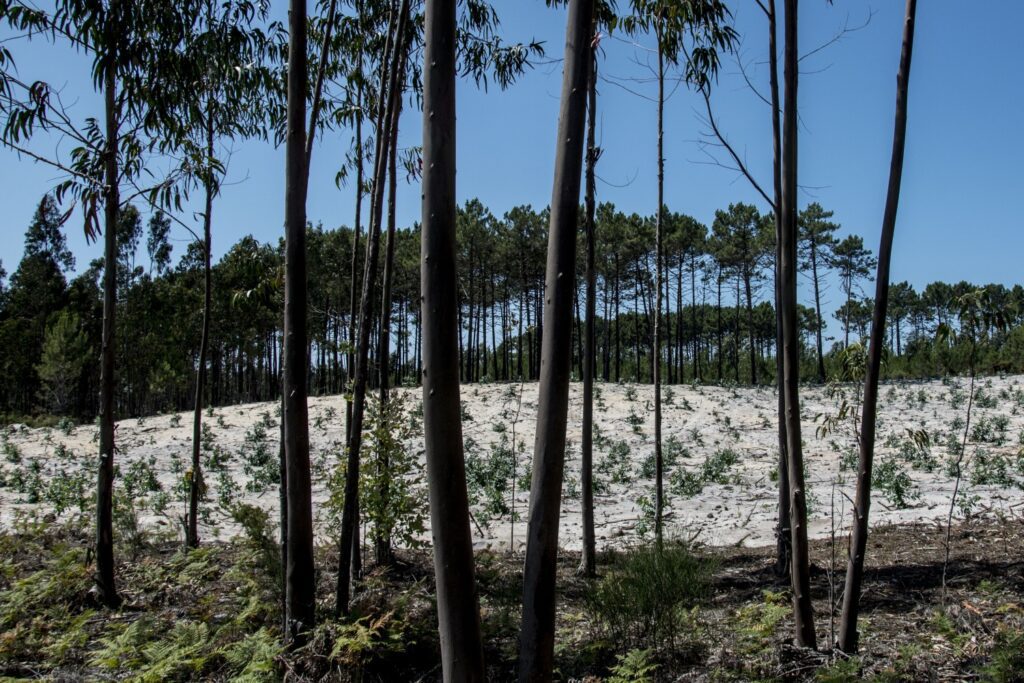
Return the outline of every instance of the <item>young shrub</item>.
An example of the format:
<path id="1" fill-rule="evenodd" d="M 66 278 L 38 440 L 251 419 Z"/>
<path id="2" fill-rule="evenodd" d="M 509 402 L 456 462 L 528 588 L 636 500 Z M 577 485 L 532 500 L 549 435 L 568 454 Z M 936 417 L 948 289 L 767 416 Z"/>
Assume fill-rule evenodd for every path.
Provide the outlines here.
<path id="1" fill-rule="evenodd" d="M 673 645 L 690 619 L 689 610 L 707 594 L 714 566 L 710 560 L 696 556 L 684 543 L 666 542 L 661 546 L 647 545 L 632 549 L 617 557 L 605 576 L 586 597 L 586 605 L 595 623 L 614 641 L 634 647 L 644 646 L 658 649 Z"/>
<path id="2" fill-rule="evenodd" d="M 420 432 L 418 422 L 410 419 L 408 392 L 393 392 L 383 407 L 377 397 L 368 397 L 364 441 L 368 460 L 360 472 L 360 503 L 364 517 L 372 525 L 374 539 L 386 539 L 405 547 L 416 547 L 420 544 L 419 537 L 425 529 L 426 499 L 423 467 L 411 445 Z"/>
<path id="3" fill-rule="evenodd" d="M 893 459 L 887 459 L 874 471 L 872 484 L 874 489 L 884 494 L 890 504 L 899 509 L 904 509 L 910 506 L 911 501 L 918 499 L 920 495 L 919 491 L 915 488 L 909 475 L 902 469 L 897 461 Z"/>

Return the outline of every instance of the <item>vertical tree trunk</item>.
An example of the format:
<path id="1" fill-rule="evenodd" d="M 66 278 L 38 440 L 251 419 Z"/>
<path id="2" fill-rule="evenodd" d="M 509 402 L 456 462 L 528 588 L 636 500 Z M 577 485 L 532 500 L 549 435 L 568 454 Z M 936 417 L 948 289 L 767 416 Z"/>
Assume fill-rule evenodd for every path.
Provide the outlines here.
<path id="1" fill-rule="evenodd" d="M 781 133 L 778 77 L 776 0 L 768 0 L 768 7 L 770 88 L 772 113 L 773 153 L 773 210 L 775 225 L 774 299 L 776 318 L 775 358 L 776 364 L 777 412 L 779 454 L 779 482 L 777 538 L 777 552 L 775 572 L 778 577 L 789 577 L 791 561 L 791 541 L 788 460 L 788 445 L 785 414 L 782 315 L 781 301 L 782 297 L 781 260 L 782 228 L 781 206 L 782 202 L 781 179 Z"/>
<path id="2" fill-rule="evenodd" d="M 797 14 L 798 0 L 785 0 L 784 95 L 782 152 L 781 205 L 781 302 L 782 310 L 784 393 L 786 420 L 792 556 L 791 580 L 792 584 L 796 645 L 815 649 L 816 641 L 810 590 L 809 557 L 806 521 L 806 501 L 801 438 L 799 395 L 799 338 L 797 324 L 797 222 L 796 203 L 797 181 L 797 85 L 798 81 Z"/>
<path id="3" fill-rule="evenodd" d="M 408 0 L 403 0 L 399 12 L 389 55 L 388 84 L 383 93 L 387 100 L 384 126 L 378 129 L 377 157 L 375 161 L 371 221 L 368 231 L 360 306 L 351 419 L 340 545 L 339 568 L 336 589 L 336 612 L 348 614 L 351 577 L 353 573 L 351 563 L 355 552 L 354 540 L 358 531 L 358 484 L 367 381 L 372 318 L 372 303 L 377 274 L 384 193 L 389 145 L 396 143 L 389 135 L 397 108 L 400 59 L 408 17 Z"/>
<path id="4" fill-rule="evenodd" d="M 691 320 L 693 340 L 694 374 L 694 380 L 699 383 L 701 379 L 700 350 L 700 343 L 699 330 L 697 322 L 697 308 L 695 282 L 696 278 L 697 262 L 696 249 L 691 255 Z"/>
<path id="5" fill-rule="evenodd" d="M 818 274 L 817 261 L 817 250 L 816 245 L 812 239 L 811 246 L 811 254 L 812 278 L 814 290 L 816 317 L 816 337 L 818 368 L 818 376 L 819 382 L 824 383 L 826 379 L 826 374 L 823 355 L 823 322 L 821 314 L 820 291 L 820 282 Z"/>
<path id="6" fill-rule="evenodd" d="M 755 342 L 754 318 L 752 302 L 752 297 L 751 274 L 746 272 L 743 279 L 745 291 L 748 333 L 749 353 L 751 368 L 751 384 L 757 386 L 757 352 Z"/>
<path id="7" fill-rule="evenodd" d="M 202 412 L 206 377 L 206 359 L 209 341 L 212 287 L 211 280 L 212 219 L 213 187 L 212 169 L 207 169 L 208 176 L 204 181 L 205 190 L 204 233 L 204 302 L 201 337 L 196 377 L 196 389 L 194 406 L 192 456 L 189 492 L 189 510 L 187 515 L 186 542 L 187 547 L 197 547 L 199 543 L 198 526 L 198 508 L 200 493 L 203 486 L 203 479 L 200 456 Z M 213 123 L 212 113 L 207 112 L 206 137 L 208 162 L 212 162 L 214 150 Z"/>
<path id="8" fill-rule="evenodd" d="M 484 681 L 484 669 L 464 464 L 457 344 L 456 204 L 456 111 L 455 58 L 456 0 L 427 0 L 425 14 L 423 153 L 423 187 L 421 285 L 423 332 L 423 386 L 424 430 L 443 677 L 445 681 Z"/>
<path id="9" fill-rule="evenodd" d="M 305 210 L 307 169 L 305 161 L 306 115 L 305 93 L 307 84 L 306 5 L 305 0 L 291 0 L 289 15 L 289 52 L 286 157 L 286 245 L 284 323 L 283 421 L 287 503 L 286 638 L 294 645 L 300 645 L 315 623 L 315 593 L 307 399 L 307 282 L 305 246 L 306 216 Z"/>
<path id="10" fill-rule="evenodd" d="M 116 284 L 117 262 L 117 232 L 119 213 L 119 175 L 118 152 L 119 120 L 116 102 L 116 76 L 117 54 L 114 46 L 117 29 L 109 19 L 106 62 L 104 69 L 104 86 L 106 145 L 104 164 L 106 185 L 104 200 L 105 217 L 102 342 L 101 346 L 99 411 L 100 427 L 100 448 L 97 481 L 96 556 L 97 571 L 96 577 L 99 600 L 109 607 L 116 607 L 122 601 L 116 590 L 113 551 L 112 515 L 114 472 L 114 400 Z M 111 12 L 113 16 L 118 0 L 112 0 Z"/>
<path id="11" fill-rule="evenodd" d="M 652 364 L 652 378 L 654 393 L 654 440 L 655 462 L 655 540 L 660 549 L 663 538 L 663 474 L 661 380 L 661 340 L 662 326 L 661 321 L 663 278 L 662 272 L 663 248 L 664 160 L 663 138 L 664 120 L 664 51 L 662 43 L 662 21 L 660 17 L 656 22 L 658 73 L 657 126 L 657 211 L 655 221 L 655 305 L 653 317 Z"/>
<path id="12" fill-rule="evenodd" d="M 916 0 L 907 0 L 897 84 L 897 96 L 892 153 L 886 203 L 883 218 L 876 278 L 876 290 L 868 354 L 862 414 L 858 477 L 854 503 L 855 522 L 853 527 L 840 623 L 839 648 L 847 654 L 856 653 L 858 646 L 857 623 L 867 537 L 876 423 L 878 390 L 888 300 L 892 246 L 901 184 L 906 135 L 908 90 L 916 13 Z"/>
<path id="13" fill-rule="evenodd" d="M 569 0 L 565 55 L 548 244 L 544 314 L 537 424 L 533 466 L 523 590 L 523 611 L 519 659 L 519 681 L 550 681 L 553 674 L 555 622 L 555 580 L 562 481 L 564 462 L 569 382 L 571 367 L 572 301 L 574 286 L 577 220 L 584 141 L 587 83 L 590 66 L 590 34 L 594 9 L 594 0 Z"/>
<path id="14" fill-rule="evenodd" d="M 593 48 L 590 52 L 590 69 L 588 81 L 588 103 L 585 202 L 586 217 L 585 222 L 586 254 L 585 277 L 585 310 L 583 364 L 583 402 L 581 452 L 581 511 L 583 540 L 580 565 L 577 574 L 589 578 L 596 576 L 596 544 L 594 523 L 593 468 L 593 388 L 596 363 L 595 354 L 595 325 L 596 303 L 595 260 L 596 164 L 598 157 L 596 142 L 596 100 L 597 54 Z"/>

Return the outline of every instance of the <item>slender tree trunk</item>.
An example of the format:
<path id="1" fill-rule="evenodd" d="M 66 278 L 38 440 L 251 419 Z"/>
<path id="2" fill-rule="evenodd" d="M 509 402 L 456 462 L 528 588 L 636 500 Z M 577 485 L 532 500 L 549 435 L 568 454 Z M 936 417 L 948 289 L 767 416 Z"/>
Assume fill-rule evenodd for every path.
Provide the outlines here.
<path id="1" fill-rule="evenodd" d="M 618 384 L 621 379 L 621 318 L 620 297 L 621 293 L 620 286 L 620 265 L 618 252 L 616 251 L 614 260 L 615 266 L 615 350 L 615 380 Z"/>
<path id="2" fill-rule="evenodd" d="M 797 91 L 799 54 L 797 44 L 797 0 L 785 0 L 784 95 L 782 153 L 781 204 L 781 291 L 786 421 L 792 550 L 792 567 L 791 571 L 796 645 L 815 649 L 816 643 L 810 588 L 809 557 L 806 521 L 806 501 L 801 438 L 799 392 L 799 340 L 797 324 L 797 222 L 796 203 L 797 181 Z"/>
<path id="3" fill-rule="evenodd" d="M 696 252 L 691 253 L 691 320 L 693 340 L 694 372 L 694 380 L 699 383 L 701 379 L 700 352 L 700 343 L 699 330 L 697 322 L 697 308 L 695 282 L 697 269 Z"/>
<path id="4" fill-rule="evenodd" d="M 751 368 L 751 384 L 757 386 L 757 352 L 755 344 L 754 315 L 753 316 L 752 295 L 751 274 L 748 272 L 744 274 L 744 285 L 746 301 L 749 353 Z"/>
<path id="5" fill-rule="evenodd" d="M 816 315 L 816 337 L 818 368 L 818 376 L 819 382 L 824 383 L 826 380 L 826 374 L 823 355 L 823 322 L 821 314 L 820 291 L 820 284 L 817 265 L 817 246 L 812 237 L 811 244 L 811 253 L 812 277 L 814 288 L 815 305 Z"/>
<path id="6" fill-rule="evenodd" d="M 300 645 L 315 623 L 315 595 L 311 487 L 307 402 L 307 330 L 306 213 L 305 209 L 307 174 L 305 159 L 306 123 L 305 91 L 307 86 L 306 5 L 305 0 L 291 0 L 289 13 L 288 126 L 286 142 L 286 241 L 284 333 L 283 421 L 287 501 L 286 638 L 294 645 Z"/>
<path id="7" fill-rule="evenodd" d="M 569 0 L 562 91 L 549 231 L 542 348 L 537 423 L 523 584 L 523 611 L 519 659 L 519 680 L 525 682 L 551 681 L 553 674 L 555 623 L 555 585 L 559 519 L 564 462 L 571 355 L 573 277 L 575 272 L 576 238 L 584 139 L 588 73 L 590 69 L 590 44 L 594 5 L 593 0 Z"/>
<path id="8" fill-rule="evenodd" d="M 849 654 L 856 653 L 858 646 L 857 620 L 859 612 L 864 559 L 867 538 L 877 410 L 878 384 L 881 371 L 882 351 L 888 303 L 891 255 L 901 184 L 906 135 L 908 89 L 912 54 L 916 8 L 916 0 L 907 0 L 900 61 L 897 79 L 897 96 L 892 153 L 886 204 L 883 219 L 876 278 L 876 292 L 868 354 L 862 414 L 858 477 L 854 503 L 855 518 L 850 545 L 851 550 L 846 577 L 843 605 L 840 621 L 839 646 L 842 651 Z"/>
<path id="9" fill-rule="evenodd" d="M 380 416 L 384 415 L 385 408 L 388 403 L 392 292 L 396 227 L 397 157 L 397 139 L 399 123 L 402 107 L 401 87 L 395 98 L 395 109 L 389 134 L 392 141 L 388 155 L 388 200 L 387 233 L 381 303 L 381 326 L 378 358 L 379 378 Z M 390 505 L 389 475 L 390 465 L 387 454 L 382 452 L 378 459 L 381 504 L 386 507 Z M 391 537 L 376 529 L 375 550 L 376 560 L 379 565 L 386 565 L 392 562 Z M 404 73 L 405 63 L 405 48 L 403 44 L 399 66 L 400 72 Z"/>
<path id="10" fill-rule="evenodd" d="M 393 39 L 387 88 L 383 91 L 388 101 L 383 127 L 378 130 L 378 153 L 375 163 L 371 223 L 368 231 L 359 319 L 359 336 L 356 351 L 352 418 L 350 432 L 340 546 L 339 569 L 336 590 L 336 612 L 348 614 L 350 585 L 353 572 L 350 564 L 355 551 L 354 539 L 358 531 L 358 484 L 367 381 L 372 317 L 372 301 L 376 284 L 386 171 L 386 159 L 390 145 L 395 143 L 389 136 L 398 98 L 400 54 L 403 48 L 407 21 L 409 0 L 402 0 Z"/>
<path id="11" fill-rule="evenodd" d="M 457 344 L 456 199 L 456 96 L 455 73 L 456 0 L 427 0 L 425 14 L 423 153 L 423 186 L 421 286 L 424 367 L 423 376 L 424 431 L 443 677 L 446 682 L 485 680 L 464 463 Z"/>
<path id="12" fill-rule="evenodd" d="M 205 179 L 204 243 L 204 303 L 200 346 L 197 364 L 195 401 L 194 406 L 192 456 L 186 535 L 186 546 L 195 548 L 199 545 L 198 524 L 198 507 L 200 495 L 203 485 L 203 479 L 200 456 L 202 414 L 204 399 L 206 372 L 206 359 L 209 341 L 212 289 L 211 279 L 212 219 L 212 209 L 214 188 L 212 175 Z M 214 150 L 213 123 L 212 114 L 208 111 L 206 125 L 206 137 L 208 161 L 212 161 Z M 213 173 L 209 168 L 206 173 Z"/>
<path id="13" fill-rule="evenodd" d="M 662 326 L 661 321 L 663 278 L 662 272 L 663 248 L 664 160 L 663 138 L 664 122 L 664 51 L 662 43 L 662 19 L 658 18 L 656 25 L 658 74 L 657 127 L 657 211 L 655 221 L 655 286 L 656 292 L 653 322 L 652 365 L 652 378 L 654 393 L 654 440 L 656 485 L 655 490 L 655 540 L 660 549 L 663 538 L 663 473 L 661 383 L 661 340 Z"/>
<path id="14" fill-rule="evenodd" d="M 788 461 L 788 442 L 786 429 L 785 404 L 782 316 L 782 281 L 781 274 L 782 246 L 781 134 L 777 47 L 777 17 L 775 0 L 768 0 L 770 90 L 772 109 L 773 155 L 773 211 L 775 224 L 774 296 L 776 319 L 776 334 L 775 345 L 778 437 L 779 449 L 779 484 L 777 538 L 777 552 L 775 572 L 778 577 L 789 577 L 791 565 L 791 541 Z"/>
<path id="15" fill-rule="evenodd" d="M 585 202 L 586 217 L 585 224 L 586 250 L 585 283 L 585 311 L 583 365 L 583 404 L 581 450 L 581 511 L 583 540 L 580 565 L 577 574 L 589 578 L 596 576 L 596 544 L 594 523 L 593 468 L 593 388 L 596 363 L 595 348 L 596 285 L 595 278 L 595 243 L 596 181 L 595 168 L 598 158 L 598 150 L 596 144 L 596 101 L 597 55 L 596 50 L 590 50 L 590 70 L 588 82 L 588 103 Z"/>
<path id="16" fill-rule="evenodd" d="M 718 353 L 717 364 L 718 362 L 718 379 L 721 383 L 724 377 L 724 362 L 722 312 L 722 276 L 721 267 L 719 267 L 719 272 L 717 280 L 717 305 L 716 303 L 717 319 Z"/>
<path id="17" fill-rule="evenodd" d="M 104 69 L 104 85 L 106 144 L 104 164 L 106 183 L 104 202 L 105 212 L 103 298 L 102 340 L 100 363 L 100 393 L 99 397 L 100 447 L 97 481 L 96 553 L 98 599 L 108 607 L 117 607 L 122 601 L 116 590 L 113 550 L 112 511 L 113 504 L 114 460 L 115 321 L 117 280 L 117 231 L 119 215 L 118 154 L 119 120 L 116 102 L 116 76 L 117 54 L 114 45 L 117 30 L 112 21 L 108 29 L 108 52 Z M 111 15 L 116 16 L 113 10 L 120 0 L 112 0 Z"/>

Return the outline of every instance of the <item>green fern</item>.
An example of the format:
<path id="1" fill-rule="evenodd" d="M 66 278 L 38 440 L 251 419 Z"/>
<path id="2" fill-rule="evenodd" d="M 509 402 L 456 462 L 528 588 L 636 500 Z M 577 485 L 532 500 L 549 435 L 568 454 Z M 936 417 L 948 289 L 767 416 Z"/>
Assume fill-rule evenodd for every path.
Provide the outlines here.
<path id="1" fill-rule="evenodd" d="M 653 649 L 633 649 L 622 655 L 617 655 L 618 663 L 610 669 L 612 676 L 608 678 L 608 683 L 649 683 L 654 680 L 652 676 L 658 665 L 652 661 Z"/>

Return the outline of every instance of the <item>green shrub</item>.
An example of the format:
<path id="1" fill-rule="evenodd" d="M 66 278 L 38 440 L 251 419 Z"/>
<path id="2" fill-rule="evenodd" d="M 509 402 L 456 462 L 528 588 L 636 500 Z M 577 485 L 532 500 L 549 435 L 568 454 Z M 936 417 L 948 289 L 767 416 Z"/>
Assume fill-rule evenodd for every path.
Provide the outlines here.
<path id="1" fill-rule="evenodd" d="M 873 472 L 872 483 L 873 488 L 884 494 L 891 504 L 896 508 L 903 509 L 910 506 L 910 502 L 919 498 L 920 494 L 914 486 L 911 478 L 900 466 L 899 462 L 894 459 L 887 459 Z"/>
<path id="2" fill-rule="evenodd" d="M 683 543 L 667 542 L 660 546 L 650 545 L 634 548 L 617 557 L 605 576 L 586 597 L 585 601 L 595 623 L 614 640 L 631 645 L 644 645 L 658 648 L 675 643 L 690 618 L 689 609 L 695 605 L 708 593 L 713 564 L 708 560 L 697 556 Z"/>

